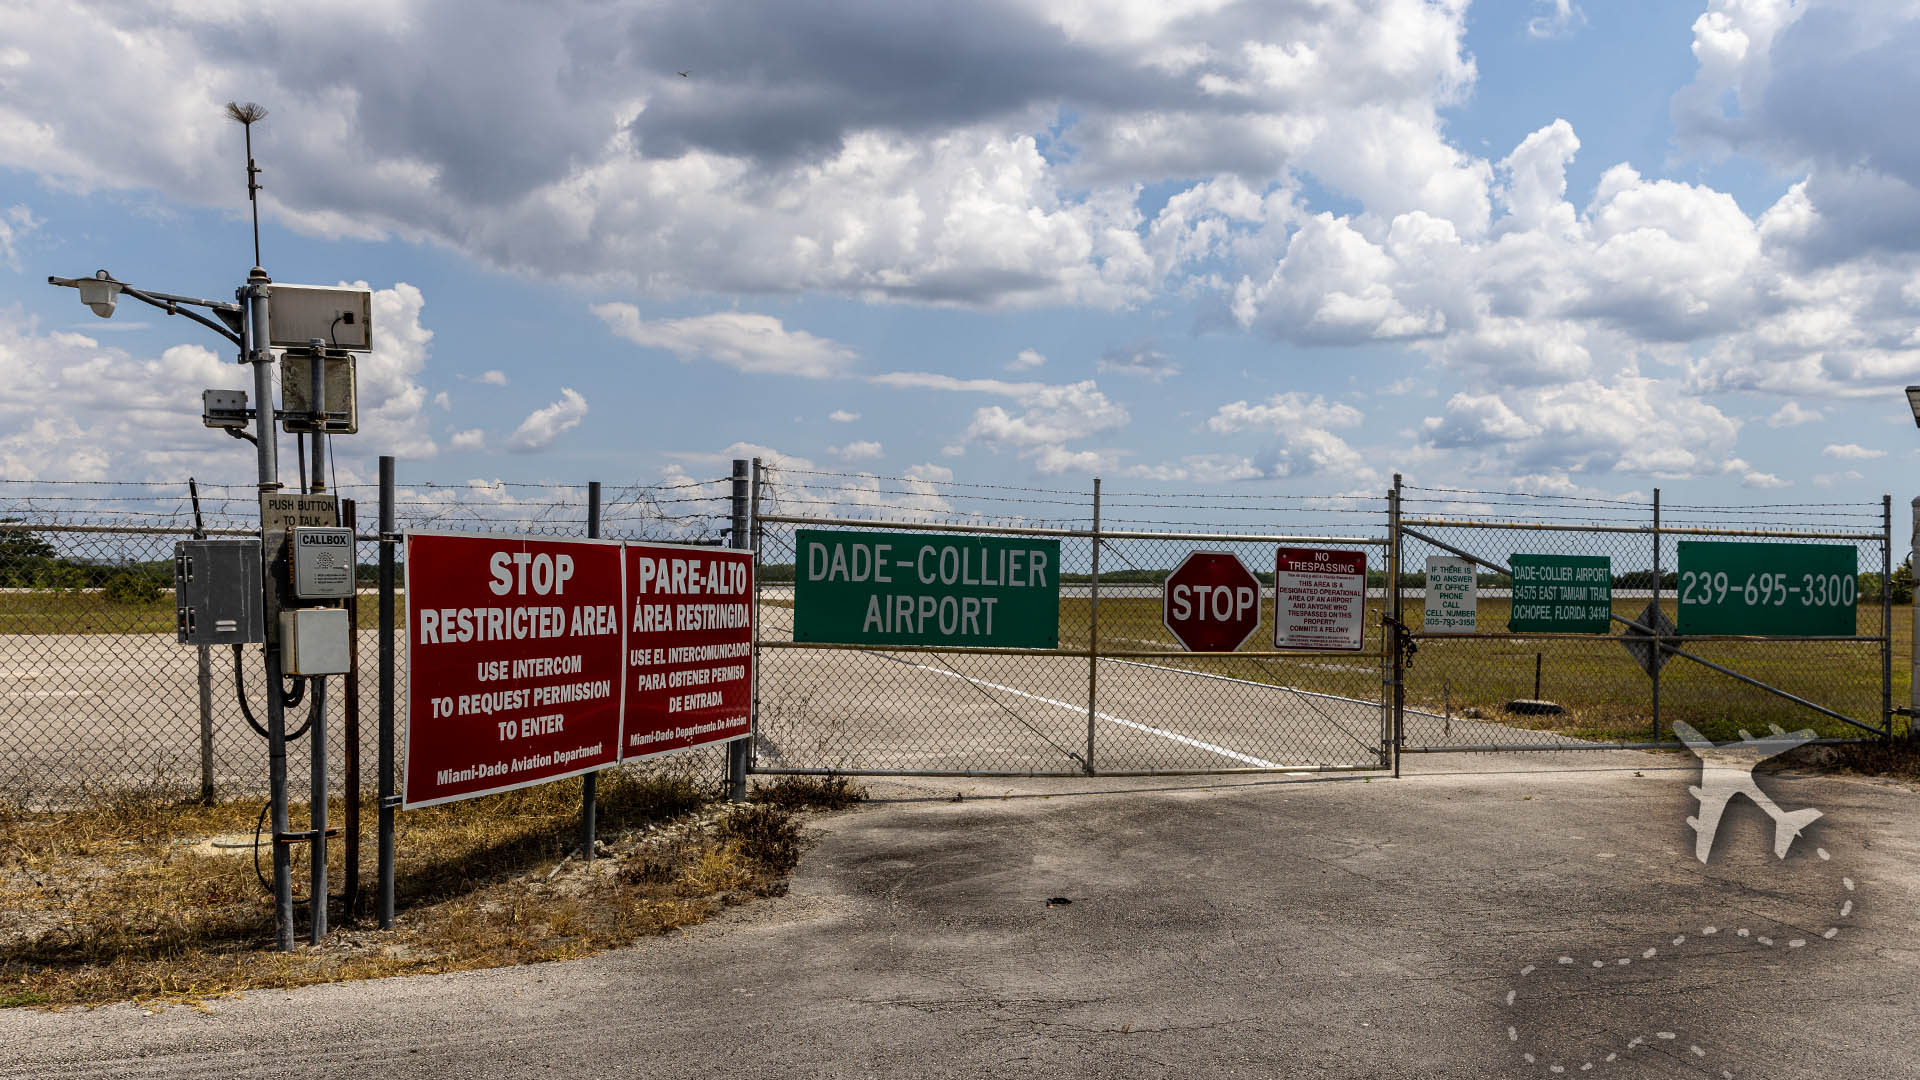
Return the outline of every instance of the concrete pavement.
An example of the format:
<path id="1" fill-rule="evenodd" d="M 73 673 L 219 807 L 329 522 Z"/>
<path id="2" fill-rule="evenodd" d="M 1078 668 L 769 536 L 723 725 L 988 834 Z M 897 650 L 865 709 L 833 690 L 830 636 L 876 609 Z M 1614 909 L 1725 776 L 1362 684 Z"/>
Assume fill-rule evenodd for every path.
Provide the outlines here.
<path id="1" fill-rule="evenodd" d="M 1412 759 L 1408 777 L 927 781 L 874 783 L 875 803 L 813 822 L 819 836 L 785 897 L 753 904 L 707 925 L 578 962 L 267 993 L 149 1016 L 128 1005 L 64 1014 L 0 1013 L 0 1075 L 27 1077 L 341 1076 L 423 1077 L 678 1076 L 1515 1077 L 1912 1077 L 1920 1052 L 1920 939 L 1915 938 L 1920 830 L 1913 789 L 1857 779 L 1772 777 L 1762 781 L 1783 806 L 1825 812 L 1783 862 L 1773 859 L 1765 818 L 1746 801 L 1734 804 L 1708 866 L 1692 858 L 1690 757 L 1617 753 Z"/>

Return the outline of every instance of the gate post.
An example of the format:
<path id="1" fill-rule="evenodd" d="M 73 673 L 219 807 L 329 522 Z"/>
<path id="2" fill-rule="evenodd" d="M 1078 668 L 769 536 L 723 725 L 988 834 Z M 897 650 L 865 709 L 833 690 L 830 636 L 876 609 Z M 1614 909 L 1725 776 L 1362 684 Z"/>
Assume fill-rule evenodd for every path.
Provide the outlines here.
<path id="1" fill-rule="evenodd" d="M 760 639 L 762 630 L 760 592 L 760 575 L 763 540 L 763 528 L 760 518 L 763 469 L 761 459 L 757 457 L 751 459 L 751 477 L 749 534 L 753 566 L 753 596 L 751 612 L 753 633 L 751 675 L 752 679 L 747 763 L 749 770 L 757 764 L 758 723 L 760 714 L 761 658 Z"/>
<path id="2" fill-rule="evenodd" d="M 1101 479 L 1096 476 L 1093 480 L 1092 509 L 1092 554 L 1091 558 L 1088 651 L 1088 695 L 1086 745 L 1083 767 L 1088 775 L 1095 775 L 1095 734 L 1097 703 L 1097 670 L 1099 647 L 1098 605 L 1099 600 L 1101 539 L 1100 534 L 1101 508 Z"/>
<path id="3" fill-rule="evenodd" d="M 1890 741 L 1893 734 L 1892 671 L 1892 632 L 1891 627 L 1892 605 L 1892 574 L 1891 547 L 1892 541 L 1891 494 L 1883 494 L 1883 530 L 1881 588 L 1882 610 L 1882 713 L 1886 739 Z"/>
<path id="4" fill-rule="evenodd" d="M 1910 660 L 1913 679 L 1910 688 L 1908 739 L 1916 740 L 1916 718 L 1916 712 L 1920 712 L 1920 595 L 1911 607 L 1914 634 L 1910 650 Z M 1920 497 L 1914 497 L 1911 506 L 1913 531 L 1910 540 L 1910 554 L 1914 555 L 1915 570 L 1920 570 Z M 1891 638 L 1891 630 L 1889 626 L 1887 636 Z"/>
<path id="5" fill-rule="evenodd" d="M 1656 636 L 1652 657 L 1651 674 L 1652 742 L 1660 741 L 1661 670 L 1666 656 L 1660 649 L 1661 640 L 1657 637 L 1661 621 L 1658 616 L 1661 597 L 1662 573 L 1661 546 L 1661 491 L 1656 486 L 1653 490 L 1652 516 L 1653 568 L 1652 603 L 1656 616 L 1652 621 Z"/>
<path id="6" fill-rule="evenodd" d="M 751 496 L 750 463 L 747 459 L 735 459 L 732 463 L 729 547 L 743 549 L 752 546 L 749 531 L 749 504 Z M 749 739 L 737 739 L 727 744 L 727 783 L 728 801 L 741 803 L 746 797 L 748 753 L 752 739 L 751 719 Z"/>
<path id="7" fill-rule="evenodd" d="M 1390 606 L 1389 633 L 1384 641 L 1391 655 L 1390 684 L 1390 710 L 1388 739 L 1394 777 L 1399 778 L 1401 769 L 1401 754 L 1404 738 L 1404 656 L 1402 636 L 1405 632 L 1400 583 L 1402 567 L 1401 500 L 1402 476 L 1396 472 L 1393 478 L 1393 488 L 1389 495 L 1389 549 L 1388 566 Z"/>

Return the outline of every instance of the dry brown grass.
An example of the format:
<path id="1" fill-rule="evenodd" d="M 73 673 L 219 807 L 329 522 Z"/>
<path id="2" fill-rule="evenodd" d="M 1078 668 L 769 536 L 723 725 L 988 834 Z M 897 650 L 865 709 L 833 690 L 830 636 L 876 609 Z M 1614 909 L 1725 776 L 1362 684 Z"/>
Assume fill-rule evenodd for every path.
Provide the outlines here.
<path id="1" fill-rule="evenodd" d="M 1891 740 L 1843 745 L 1827 745 L 1803 747 L 1765 763 L 1763 767 L 1772 770 L 1801 770 L 1884 777 L 1906 781 L 1920 781 L 1920 741 L 1910 738 L 1896 738 Z"/>
<path id="2" fill-rule="evenodd" d="M 361 911 L 346 913 L 336 895 L 329 909 L 336 931 L 320 946 L 283 954 L 268 951 L 273 941 L 272 904 L 255 877 L 250 847 L 260 804 L 180 805 L 138 794 L 110 796 L 58 814 L 0 807 L 0 1006 L 69 1006 L 125 1000 L 192 1003 L 243 990 L 546 961 L 580 956 L 704 920 L 730 904 L 782 892 L 803 844 L 794 811 L 804 800 L 730 807 L 717 803 L 687 775 L 614 771 L 599 780 L 599 855 L 591 865 L 576 857 L 580 782 L 563 782 L 398 815 L 398 918 L 393 931 L 378 931 L 370 916 L 375 872 L 371 806 L 361 871 Z M 304 941 L 304 854 L 294 873 Z M 330 853 L 337 890 L 343 854 L 337 840 Z"/>
<path id="3" fill-rule="evenodd" d="M 782 777 L 775 781 L 756 784 L 747 796 L 750 802 L 767 804 L 790 811 L 810 809 L 823 810 L 842 810 L 858 804 L 867 798 L 866 790 L 844 776 L 834 775 L 819 776 L 798 775 Z"/>

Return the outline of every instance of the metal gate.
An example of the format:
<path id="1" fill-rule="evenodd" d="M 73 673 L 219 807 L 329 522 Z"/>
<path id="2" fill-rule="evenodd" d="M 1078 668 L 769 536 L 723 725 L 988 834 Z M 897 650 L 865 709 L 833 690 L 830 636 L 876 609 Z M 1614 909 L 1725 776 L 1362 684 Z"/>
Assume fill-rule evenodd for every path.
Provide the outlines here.
<path id="1" fill-rule="evenodd" d="M 1367 602 L 1367 633 L 1359 653 L 1281 651 L 1271 648 L 1270 603 L 1262 602 L 1262 623 L 1244 650 L 1225 653 L 1187 653 L 1161 623 L 1161 578 L 1196 548 L 1236 552 L 1250 568 L 1271 567 L 1275 545 L 1365 547 L 1378 559 L 1387 547 L 1383 499 L 1370 499 L 1340 517 L 1352 535 L 1116 529 L 1104 525 L 1098 481 L 1092 494 L 894 480 L 900 487 L 872 495 L 941 500 L 938 508 L 893 508 L 887 518 L 778 512 L 788 507 L 848 502 L 843 490 L 827 498 L 807 498 L 806 475 L 786 472 L 780 499 L 765 498 L 771 483 L 756 484 L 758 722 L 751 767 L 755 772 L 944 775 L 1128 775 L 1270 771 L 1380 770 L 1391 767 L 1391 719 L 1381 615 L 1390 599 L 1382 587 Z M 880 531 L 907 537 L 937 533 L 1050 538 L 1060 542 L 1059 643 L 1050 649 L 931 646 L 854 646 L 793 641 L 795 533 L 800 529 Z M 1024 513 L 958 524 L 969 499 L 1021 504 Z M 1137 514 L 1169 497 L 1108 495 L 1106 510 Z M 1055 522 L 1012 524 L 1037 510 L 1056 515 Z"/>
<path id="2" fill-rule="evenodd" d="M 1716 739 L 1735 738 L 1740 728 L 1809 727 L 1828 739 L 1889 735 L 1893 718 L 1891 504 L 1663 505 L 1657 488 L 1651 501 L 1405 487 L 1395 477 L 1396 547 L 1409 572 L 1402 598 L 1412 655 L 1405 677 L 1399 748 L 1404 752 L 1637 748 L 1673 745 L 1672 723 L 1683 721 Z M 1677 634 L 1678 544 L 1702 539 L 1740 543 L 1807 542 L 1843 548 L 1848 588 L 1858 590 L 1855 633 L 1844 635 Z M 1607 556 L 1612 568 L 1610 633 L 1512 633 L 1503 614 L 1512 607 L 1510 558 L 1521 551 L 1537 556 Z M 1422 624 L 1426 557 L 1460 557 L 1476 565 L 1482 591 L 1480 627 L 1472 634 L 1434 633 Z"/>

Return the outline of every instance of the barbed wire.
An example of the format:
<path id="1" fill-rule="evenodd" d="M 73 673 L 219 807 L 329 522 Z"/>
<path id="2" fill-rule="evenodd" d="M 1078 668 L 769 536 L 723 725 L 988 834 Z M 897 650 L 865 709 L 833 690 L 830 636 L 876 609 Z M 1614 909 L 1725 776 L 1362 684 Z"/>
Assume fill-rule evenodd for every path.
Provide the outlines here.
<path id="1" fill-rule="evenodd" d="M 1402 491 L 1425 491 L 1482 496 L 1502 496 L 1525 499 L 1578 501 L 1651 508 L 1651 501 L 1623 499 L 1595 496 L 1575 496 L 1556 493 L 1539 493 L 1468 489 L 1436 486 L 1403 485 Z"/>
<path id="2" fill-rule="evenodd" d="M 797 469 L 762 464 L 763 484 L 768 474 L 777 472 L 784 475 L 815 476 L 834 478 L 884 481 L 1023 492 L 1054 495 L 1077 495 L 1090 497 L 1090 490 L 1082 491 L 1027 487 L 1011 485 L 949 480 L 933 480 L 909 477 L 889 476 L 867 473 L 852 473 Z"/>
<path id="3" fill-rule="evenodd" d="M 1102 526 L 1103 530 L 1111 526 L 1128 525 L 1155 525 L 1182 528 L 1199 528 L 1219 530 L 1246 530 L 1256 535 L 1273 533 L 1273 528 L 1263 528 L 1255 524 L 1159 520 L 1151 519 L 1107 518 L 1103 515 Z M 1384 529 L 1384 520 L 1374 526 L 1358 523 L 1343 524 L 1332 523 L 1328 526 L 1334 528 L 1363 529 L 1370 527 Z"/>
<path id="4" fill-rule="evenodd" d="M 1109 490 L 1102 493 L 1103 501 L 1110 499 L 1143 498 L 1162 498 L 1195 500 L 1204 499 L 1230 501 L 1314 501 L 1337 500 L 1372 501 L 1385 499 L 1384 493 L 1379 495 L 1337 494 L 1330 495 L 1254 494 L 1206 493 L 1166 493 L 1113 491 Z"/>

